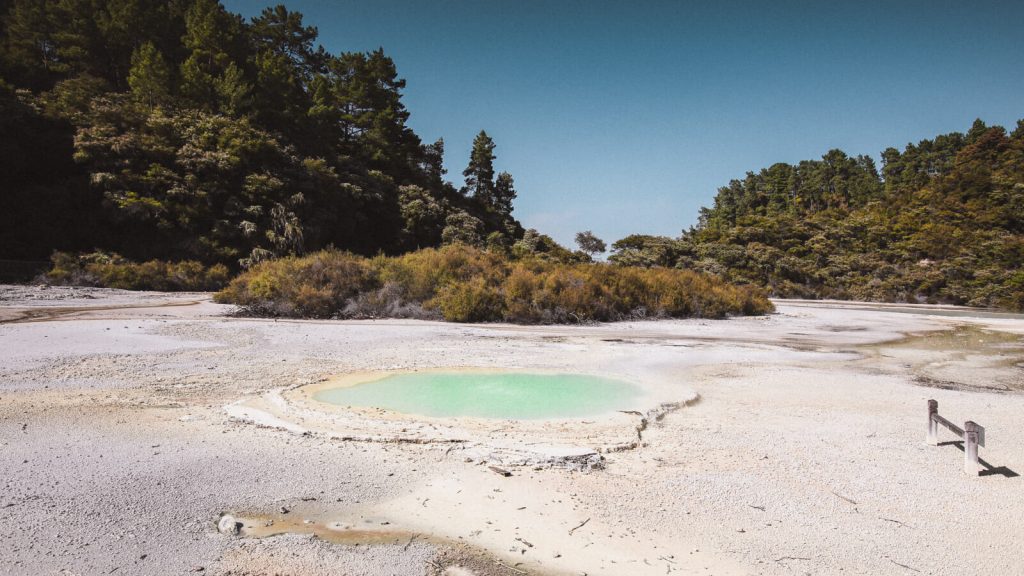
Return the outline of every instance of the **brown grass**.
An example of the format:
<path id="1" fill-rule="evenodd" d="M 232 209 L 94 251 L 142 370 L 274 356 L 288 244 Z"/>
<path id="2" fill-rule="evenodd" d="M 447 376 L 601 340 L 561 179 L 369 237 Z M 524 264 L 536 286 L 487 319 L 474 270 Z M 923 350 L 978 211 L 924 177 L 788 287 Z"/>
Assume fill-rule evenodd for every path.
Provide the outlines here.
<path id="1" fill-rule="evenodd" d="M 302 257 L 292 257 L 262 263 L 235 278 L 216 298 L 219 302 L 239 304 L 247 313 L 259 315 L 322 318 L 394 317 L 440 318 L 461 322 L 572 323 L 643 318 L 719 317 L 764 314 L 774 310 L 764 293 L 756 288 L 732 286 L 713 276 L 686 270 L 659 268 L 644 269 L 596 263 L 559 263 L 531 258 L 514 260 L 502 254 L 455 244 L 438 249 L 426 249 L 396 257 L 365 258 L 331 249 Z"/>

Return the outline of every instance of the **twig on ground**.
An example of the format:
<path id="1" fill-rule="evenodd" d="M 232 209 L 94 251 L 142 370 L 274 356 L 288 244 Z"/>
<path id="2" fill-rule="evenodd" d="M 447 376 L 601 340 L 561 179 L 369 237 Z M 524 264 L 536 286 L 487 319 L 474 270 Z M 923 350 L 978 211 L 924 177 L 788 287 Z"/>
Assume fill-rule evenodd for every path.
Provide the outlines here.
<path id="1" fill-rule="evenodd" d="M 571 535 L 578 529 L 582 527 L 587 524 L 590 520 L 592 518 L 588 518 L 581 523 L 573 528 L 569 530 L 568 534 Z"/>
<path id="2" fill-rule="evenodd" d="M 902 527 L 914 528 L 914 527 L 903 522 L 895 519 L 885 518 L 883 517 L 879 517 L 881 520 L 894 523 Z"/>
<path id="3" fill-rule="evenodd" d="M 503 567 L 513 571 L 520 574 L 524 574 L 528 573 L 524 571 L 508 565 L 500 561 L 497 561 L 498 564 Z"/>
<path id="4" fill-rule="evenodd" d="M 895 561 L 890 558 L 889 561 L 896 565 L 909 570 L 919 573 L 921 571 L 919 570 L 904 564 Z"/>
<path id="5" fill-rule="evenodd" d="M 859 504 L 857 502 L 834 491 L 830 491 L 832 494 L 841 499 L 855 506 Z"/>

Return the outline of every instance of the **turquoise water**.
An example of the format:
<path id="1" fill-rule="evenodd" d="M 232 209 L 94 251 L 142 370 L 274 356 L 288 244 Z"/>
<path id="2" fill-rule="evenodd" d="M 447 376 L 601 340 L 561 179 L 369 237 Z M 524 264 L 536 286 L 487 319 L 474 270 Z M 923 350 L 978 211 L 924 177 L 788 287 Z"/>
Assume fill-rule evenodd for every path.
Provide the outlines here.
<path id="1" fill-rule="evenodd" d="M 381 379 L 346 387 L 322 390 L 314 395 L 315 400 L 343 406 L 377 407 L 403 413 L 437 417 L 454 417 L 463 416 L 502 419 L 549 419 L 591 416 L 635 407 L 641 391 L 635 385 L 614 379 L 574 374 L 484 373 L 452 373 L 425 372 L 394 374 Z"/>

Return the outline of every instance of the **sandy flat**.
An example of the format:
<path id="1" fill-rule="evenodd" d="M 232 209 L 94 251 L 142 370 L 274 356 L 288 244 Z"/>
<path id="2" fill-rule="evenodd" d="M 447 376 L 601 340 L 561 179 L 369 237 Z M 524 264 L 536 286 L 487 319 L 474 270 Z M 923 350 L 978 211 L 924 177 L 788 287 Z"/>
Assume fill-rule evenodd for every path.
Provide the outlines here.
<path id="1" fill-rule="evenodd" d="M 450 574 L 1021 574 L 1019 547 L 1024 535 L 1024 454 L 1024 319 L 956 309 L 819 302 L 778 302 L 778 313 L 762 318 L 634 322 L 587 326 L 464 325 L 413 321 L 282 321 L 236 318 L 206 295 L 0 286 L 0 574 Z M 531 423 L 435 418 L 320 407 L 304 392 L 328 378 L 373 371 L 455 368 L 565 371 L 618 377 L 644 386 L 647 407 L 634 413 L 585 419 Z M 931 397 L 954 423 L 972 419 L 986 427 L 983 477 L 964 475 L 962 450 L 947 431 L 938 447 L 924 444 L 926 404 Z M 224 514 L 238 518 L 239 535 L 217 531 Z M 584 467 L 565 460 L 571 454 L 596 454 Z M 512 472 L 500 477 L 490 465 Z"/>

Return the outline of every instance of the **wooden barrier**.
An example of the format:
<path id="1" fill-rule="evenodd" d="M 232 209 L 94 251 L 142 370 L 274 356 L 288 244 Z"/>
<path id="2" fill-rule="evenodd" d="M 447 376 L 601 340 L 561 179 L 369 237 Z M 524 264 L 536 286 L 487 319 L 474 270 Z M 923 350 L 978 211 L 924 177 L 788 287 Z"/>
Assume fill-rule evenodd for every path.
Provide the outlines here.
<path id="1" fill-rule="evenodd" d="M 938 402 L 932 398 L 928 403 L 928 425 L 926 439 L 928 445 L 938 445 L 938 428 L 940 424 L 945 427 L 964 440 L 964 450 L 965 456 L 964 469 L 967 474 L 978 475 L 982 470 L 977 449 L 985 444 L 984 428 L 973 421 L 965 422 L 963 429 L 938 414 Z"/>

